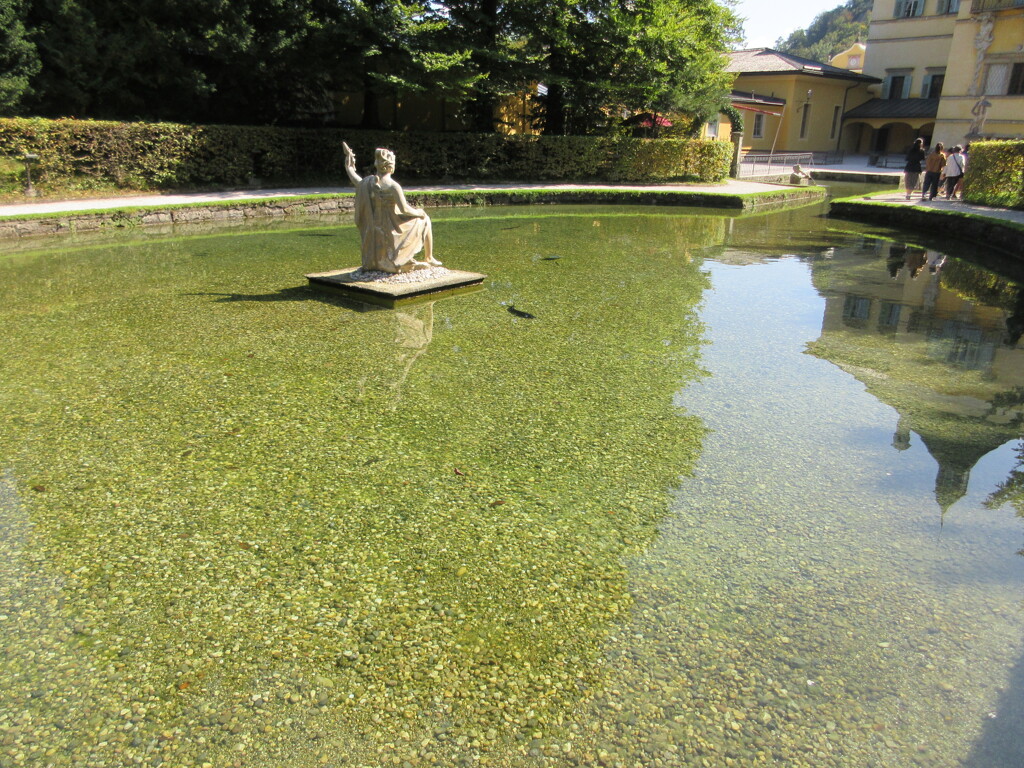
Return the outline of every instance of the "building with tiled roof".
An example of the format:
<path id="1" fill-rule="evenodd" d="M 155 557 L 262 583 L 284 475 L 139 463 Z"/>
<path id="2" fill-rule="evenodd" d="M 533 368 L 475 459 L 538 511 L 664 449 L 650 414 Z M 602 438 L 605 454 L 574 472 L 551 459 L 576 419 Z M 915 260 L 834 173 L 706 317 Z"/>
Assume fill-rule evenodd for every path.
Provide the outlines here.
<path id="1" fill-rule="evenodd" d="M 869 99 L 866 86 L 880 82 L 877 78 L 768 48 L 757 48 L 730 52 L 725 70 L 737 74 L 733 87 L 732 105 L 745 116 L 742 144 L 746 152 L 796 153 L 801 152 L 830 153 L 842 148 L 842 115 L 849 109 Z M 721 134 L 723 129 L 711 129 L 710 134 Z"/>

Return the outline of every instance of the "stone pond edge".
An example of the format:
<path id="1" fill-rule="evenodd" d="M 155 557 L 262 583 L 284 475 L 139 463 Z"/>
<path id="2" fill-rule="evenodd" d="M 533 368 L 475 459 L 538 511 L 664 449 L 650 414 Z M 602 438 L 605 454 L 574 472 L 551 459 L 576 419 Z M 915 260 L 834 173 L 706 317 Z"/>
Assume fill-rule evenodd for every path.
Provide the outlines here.
<path id="1" fill-rule="evenodd" d="M 0 240 L 6 239 L 167 224 L 209 222 L 315 214 L 350 212 L 354 206 L 354 196 L 351 192 L 330 194 L 200 203 L 47 213 L 0 217 Z M 715 208 L 751 212 L 809 204 L 825 199 L 827 192 L 823 187 L 781 187 L 777 190 L 743 194 L 665 190 L 554 189 L 412 192 L 407 196 L 414 205 L 431 208 L 494 205 L 567 204 L 659 205 Z"/>
<path id="2" fill-rule="evenodd" d="M 984 244 L 1018 258 L 1024 257 L 1024 225 L 1017 222 L 993 218 L 982 214 L 945 208 L 929 208 L 858 198 L 843 198 L 830 202 L 830 216 L 838 218 L 896 227 L 901 229 L 926 231 L 931 236 L 940 235 Z"/>

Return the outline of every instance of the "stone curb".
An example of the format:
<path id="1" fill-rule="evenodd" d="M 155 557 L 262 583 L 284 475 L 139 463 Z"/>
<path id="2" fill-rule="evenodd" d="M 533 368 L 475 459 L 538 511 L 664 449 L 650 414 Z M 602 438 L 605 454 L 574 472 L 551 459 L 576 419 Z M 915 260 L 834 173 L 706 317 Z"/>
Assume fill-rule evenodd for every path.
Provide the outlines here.
<path id="1" fill-rule="evenodd" d="M 315 214 L 351 212 L 354 206 L 354 196 L 349 195 L 301 197 L 265 200 L 254 199 L 235 203 L 188 204 L 179 206 L 127 208 L 87 212 L 66 212 L 20 218 L 0 219 L 0 240 L 117 228 L 251 219 Z M 764 210 L 806 203 L 825 198 L 826 193 L 820 188 L 781 188 L 776 192 L 745 194 L 643 190 L 513 190 L 411 192 L 407 195 L 414 205 L 429 207 L 457 207 L 481 205 L 574 204 L 664 205 L 723 208 L 743 211 Z"/>
<path id="2" fill-rule="evenodd" d="M 882 224 L 903 229 L 917 229 L 925 231 L 932 235 L 939 235 L 981 243 L 1019 258 L 1024 254 L 1024 231 L 1003 220 L 987 217 L 982 213 L 967 213 L 949 209 L 925 208 L 909 205 L 896 205 L 847 199 L 834 201 L 830 204 L 830 216 L 865 222 Z"/>

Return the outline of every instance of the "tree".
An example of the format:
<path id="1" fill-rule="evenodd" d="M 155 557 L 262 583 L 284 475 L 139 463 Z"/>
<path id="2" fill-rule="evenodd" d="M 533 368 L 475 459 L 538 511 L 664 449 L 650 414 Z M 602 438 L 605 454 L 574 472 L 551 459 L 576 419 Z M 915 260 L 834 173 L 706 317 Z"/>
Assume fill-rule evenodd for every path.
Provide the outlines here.
<path id="1" fill-rule="evenodd" d="M 817 15 L 807 29 L 794 31 L 788 38 L 781 38 L 775 43 L 778 50 L 818 61 L 826 62 L 835 55 L 849 48 L 853 43 L 867 40 L 868 24 L 872 7 L 872 0 L 849 0 L 845 4 Z"/>
<path id="2" fill-rule="evenodd" d="M 543 3 L 550 11 L 538 44 L 542 65 L 537 77 L 549 87 L 545 105 L 544 127 L 547 133 L 590 133 L 608 128 L 611 123 L 617 123 L 622 112 L 648 111 L 656 114 L 679 110 L 704 119 L 727 103 L 732 76 L 723 72 L 725 57 L 721 54 L 738 33 L 739 23 L 731 11 L 713 0 L 638 0 L 627 2 L 597 0 L 587 5 L 579 3 Z"/>
<path id="3" fill-rule="evenodd" d="M 379 124 L 378 98 L 385 95 L 395 97 L 405 94 L 429 91 L 441 95 L 460 97 L 470 93 L 480 74 L 469 63 L 470 53 L 461 46 L 458 36 L 451 34 L 451 19 L 437 6 L 412 0 L 345 0 L 338 8 L 334 37 L 355 49 L 352 59 L 335 60 L 336 83 L 343 89 L 359 89 L 364 95 L 363 128 L 376 128 Z"/>
<path id="4" fill-rule="evenodd" d="M 0 0 L 0 115 L 15 113 L 24 96 L 29 92 L 29 80 L 40 68 L 39 58 L 35 47 L 28 38 L 24 22 L 24 6 L 22 0 Z"/>

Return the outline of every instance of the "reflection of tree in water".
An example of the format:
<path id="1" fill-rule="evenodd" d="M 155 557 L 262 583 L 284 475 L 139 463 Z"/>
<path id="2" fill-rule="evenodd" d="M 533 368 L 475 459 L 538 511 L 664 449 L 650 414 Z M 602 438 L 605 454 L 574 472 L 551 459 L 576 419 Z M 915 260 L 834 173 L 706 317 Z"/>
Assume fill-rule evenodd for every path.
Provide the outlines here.
<path id="1" fill-rule="evenodd" d="M 942 272 L 942 286 L 967 300 L 1001 308 L 1007 313 L 1005 325 L 1005 343 L 1012 346 L 1018 342 L 1024 330 L 1024 290 L 1019 284 L 1012 282 L 994 273 L 963 261 L 950 260 Z"/>
<path id="2" fill-rule="evenodd" d="M 987 509 L 997 509 L 1009 503 L 1015 510 L 1018 517 L 1024 518 L 1024 443 L 1020 443 L 1015 450 L 1017 464 L 1009 474 L 1006 480 L 999 484 L 996 490 L 990 494 L 984 503 Z M 1017 553 L 1024 557 L 1024 547 Z"/>

